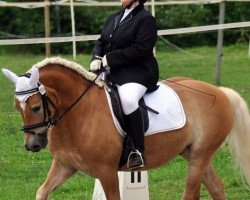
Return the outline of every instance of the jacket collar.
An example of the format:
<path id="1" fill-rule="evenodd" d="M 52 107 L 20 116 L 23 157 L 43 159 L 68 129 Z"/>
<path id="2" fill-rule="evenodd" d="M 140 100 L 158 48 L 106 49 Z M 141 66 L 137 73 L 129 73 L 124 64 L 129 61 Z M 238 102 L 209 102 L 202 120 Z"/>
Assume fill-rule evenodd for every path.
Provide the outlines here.
<path id="1" fill-rule="evenodd" d="M 120 11 L 117 15 L 115 19 L 115 24 L 114 31 L 117 27 L 121 26 L 132 19 L 135 16 L 143 9 L 144 9 L 144 5 L 142 4 L 140 4 L 134 8 L 131 12 L 132 13 L 130 13 L 125 17 L 121 23 L 120 22 L 121 19 L 125 11 L 125 8 Z"/>

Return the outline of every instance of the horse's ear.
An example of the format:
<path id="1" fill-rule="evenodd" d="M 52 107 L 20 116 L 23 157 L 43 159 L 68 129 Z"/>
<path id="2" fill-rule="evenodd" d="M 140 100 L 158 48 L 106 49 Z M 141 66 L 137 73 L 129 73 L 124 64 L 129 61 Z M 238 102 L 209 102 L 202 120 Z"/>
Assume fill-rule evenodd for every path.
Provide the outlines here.
<path id="1" fill-rule="evenodd" d="M 29 81 L 29 85 L 32 86 L 37 87 L 37 85 L 39 78 L 39 72 L 37 68 L 33 66 L 31 70 L 31 76 Z"/>
<path id="2" fill-rule="evenodd" d="M 19 78 L 16 74 L 12 72 L 7 69 L 2 68 L 2 73 L 10 80 L 15 84 L 16 84 Z"/>

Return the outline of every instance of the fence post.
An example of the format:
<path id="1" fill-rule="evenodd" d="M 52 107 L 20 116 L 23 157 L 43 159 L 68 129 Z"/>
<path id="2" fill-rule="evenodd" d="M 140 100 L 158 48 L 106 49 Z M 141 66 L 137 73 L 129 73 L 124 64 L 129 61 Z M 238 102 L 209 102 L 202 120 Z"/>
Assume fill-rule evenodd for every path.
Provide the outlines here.
<path id="1" fill-rule="evenodd" d="M 220 84 L 221 68 L 223 52 L 223 31 L 224 31 L 223 29 L 219 29 L 218 31 L 217 46 L 217 60 L 215 72 L 215 84 Z M 225 12 L 225 1 L 223 1 L 220 3 L 219 18 L 219 24 L 224 24 Z"/>
<path id="2" fill-rule="evenodd" d="M 250 35 L 249 38 L 249 45 L 248 56 L 250 59 Z"/>
<path id="3" fill-rule="evenodd" d="M 49 38 L 50 36 L 50 21 L 49 6 L 49 0 L 45 0 L 44 14 L 45 16 L 45 38 Z M 51 47 L 49 42 L 47 42 L 45 43 L 46 57 L 50 57 L 51 55 Z"/>
<path id="4" fill-rule="evenodd" d="M 118 172 L 119 180 L 119 185 L 121 200 L 149 200 L 149 196 L 148 181 L 147 171 L 135 171 L 133 172 Z M 100 182 L 97 178 L 95 181 L 94 191 L 93 195 L 92 200 L 106 200 L 106 198 L 102 187 Z"/>
<path id="5" fill-rule="evenodd" d="M 151 0 L 151 13 L 154 18 L 155 16 L 155 0 Z M 154 56 L 156 56 L 156 48 L 155 46 L 153 50 Z"/>
<path id="6" fill-rule="evenodd" d="M 72 30 L 73 46 L 73 59 L 76 59 L 76 45 L 75 30 L 75 24 L 74 9 L 73 0 L 70 0 L 70 6 L 71 16 Z"/>

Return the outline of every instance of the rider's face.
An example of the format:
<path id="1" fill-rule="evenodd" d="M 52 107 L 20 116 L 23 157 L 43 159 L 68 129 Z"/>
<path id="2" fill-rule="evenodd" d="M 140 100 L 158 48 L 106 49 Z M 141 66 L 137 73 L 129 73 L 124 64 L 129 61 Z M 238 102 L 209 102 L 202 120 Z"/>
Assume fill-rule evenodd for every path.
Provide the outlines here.
<path id="1" fill-rule="evenodd" d="M 131 4 L 134 0 L 121 0 L 121 2 L 124 8 L 125 7 L 126 7 Z"/>

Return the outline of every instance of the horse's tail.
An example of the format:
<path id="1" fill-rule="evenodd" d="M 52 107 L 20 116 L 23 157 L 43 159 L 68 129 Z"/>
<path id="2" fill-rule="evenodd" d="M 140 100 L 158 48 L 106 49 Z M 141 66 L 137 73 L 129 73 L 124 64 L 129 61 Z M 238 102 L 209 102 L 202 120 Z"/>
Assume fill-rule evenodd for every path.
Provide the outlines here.
<path id="1" fill-rule="evenodd" d="M 243 98 L 235 91 L 231 89 L 221 87 L 220 89 L 224 92 L 229 99 L 233 108 L 234 114 L 234 123 L 231 131 L 227 138 L 227 140 L 233 158 L 234 158 L 236 165 L 240 170 L 246 181 L 247 181 L 248 185 L 250 185 L 250 117 L 249 110 L 247 104 Z"/>

